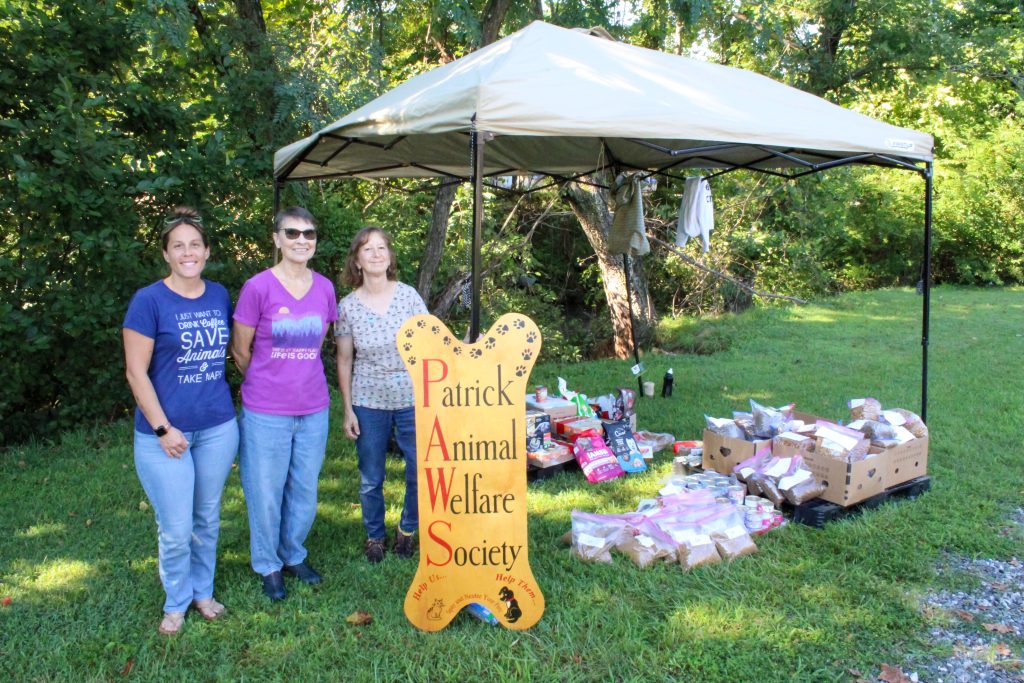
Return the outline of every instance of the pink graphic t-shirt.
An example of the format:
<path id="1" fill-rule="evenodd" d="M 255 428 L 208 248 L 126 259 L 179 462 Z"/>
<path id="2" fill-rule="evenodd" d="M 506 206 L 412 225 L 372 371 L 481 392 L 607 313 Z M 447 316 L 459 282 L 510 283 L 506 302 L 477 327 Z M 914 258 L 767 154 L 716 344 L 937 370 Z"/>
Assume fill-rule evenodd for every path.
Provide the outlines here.
<path id="1" fill-rule="evenodd" d="M 330 280 L 314 271 L 311 289 L 297 300 L 268 269 L 252 277 L 243 285 L 233 316 L 234 320 L 255 329 L 251 361 L 241 388 L 242 406 L 252 411 L 277 415 L 306 415 L 318 412 L 328 407 L 330 399 L 320 350 L 329 325 L 337 319 L 337 301 L 334 287 Z"/>

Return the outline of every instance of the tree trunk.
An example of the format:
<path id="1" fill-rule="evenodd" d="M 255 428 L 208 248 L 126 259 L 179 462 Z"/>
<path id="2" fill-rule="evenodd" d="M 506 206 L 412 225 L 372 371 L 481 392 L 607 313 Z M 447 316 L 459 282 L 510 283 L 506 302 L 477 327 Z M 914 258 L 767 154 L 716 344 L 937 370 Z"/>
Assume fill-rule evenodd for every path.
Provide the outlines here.
<path id="1" fill-rule="evenodd" d="M 609 254 L 607 249 L 608 237 L 612 222 L 612 214 L 608 208 L 608 194 L 606 190 L 587 185 L 571 183 L 565 185 L 562 192 L 576 215 L 587 238 L 597 257 L 605 295 L 614 332 L 614 348 L 616 357 L 626 358 L 632 355 L 631 322 L 622 255 Z M 640 258 L 631 258 L 630 280 L 633 303 L 633 316 L 636 322 L 635 335 L 637 344 L 642 346 L 650 342 L 654 312 Z"/>
<path id="2" fill-rule="evenodd" d="M 424 301 L 430 301 L 430 294 L 444 248 L 451 207 L 455 197 L 457 185 L 443 185 L 438 189 L 434 202 L 430 226 L 427 234 L 424 255 L 417 272 L 417 289 Z M 511 0 L 488 0 L 481 14 L 481 27 L 479 48 L 486 46 L 496 40 Z M 440 306 L 450 308 L 450 301 L 446 306 L 441 296 L 431 310 L 438 316 Z"/>

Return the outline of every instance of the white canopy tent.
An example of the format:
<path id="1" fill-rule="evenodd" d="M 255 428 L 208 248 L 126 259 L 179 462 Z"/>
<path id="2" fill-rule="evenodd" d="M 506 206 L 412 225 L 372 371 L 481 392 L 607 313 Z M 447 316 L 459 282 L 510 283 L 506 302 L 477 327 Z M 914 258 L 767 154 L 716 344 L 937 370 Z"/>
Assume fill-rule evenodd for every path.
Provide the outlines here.
<path id="1" fill-rule="evenodd" d="M 586 31 L 560 28 L 539 21 L 476 52 L 411 79 L 314 134 L 278 150 L 274 158 L 275 200 L 283 182 L 326 178 L 441 177 L 472 181 L 475 191 L 471 335 L 479 331 L 481 184 L 486 175 L 549 175 L 559 182 L 604 169 L 620 171 L 640 170 L 671 176 L 678 169 L 750 170 L 790 178 L 853 163 L 913 170 L 925 178 L 924 301 L 922 351 L 922 417 L 926 416 L 933 139 L 930 135 L 880 122 L 755 73 L 624 44 Z"/>

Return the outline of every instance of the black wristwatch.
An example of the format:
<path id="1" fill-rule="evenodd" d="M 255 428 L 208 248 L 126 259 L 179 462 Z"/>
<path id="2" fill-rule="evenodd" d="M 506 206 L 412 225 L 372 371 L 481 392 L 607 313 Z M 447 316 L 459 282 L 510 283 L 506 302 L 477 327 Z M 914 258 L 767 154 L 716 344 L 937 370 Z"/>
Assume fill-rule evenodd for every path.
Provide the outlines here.
<path id="1" fill-rule="evenodd" d="M 153 429 L 154 434 L 158 437 L 164 437 L 168 432 L 168 425 L 162 425 Z"/>

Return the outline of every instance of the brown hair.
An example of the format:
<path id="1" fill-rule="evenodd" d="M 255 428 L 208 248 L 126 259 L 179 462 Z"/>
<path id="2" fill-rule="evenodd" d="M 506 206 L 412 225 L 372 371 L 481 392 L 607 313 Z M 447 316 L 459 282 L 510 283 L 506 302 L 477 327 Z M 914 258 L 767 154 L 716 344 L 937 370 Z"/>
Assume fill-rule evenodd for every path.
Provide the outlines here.
<path id="1" fill-rule="evenodd" d="M 204 247 L 209 247 L 209 240 L 204 228 L 202 218 L 198 211 L 193 207 L 182 205 L 178 205 L 164 221 L 164 226 L 160 235 L 162 250 L 167 251 L 169 244 L 169 235 L 178 226 L 184 224 L 190 225 L 200 233 Z"/>
<path id="2" fill-rule="evenodd" d="M 390 255 L 390 262 L 386 274 L 388 280 L 397 280 L 397 262 L 390 235 L 380 227 L 369 225 L 359 230 L 354 236 L 347 254 L 344 267 L 341 276 L 342 283 L 347 286 L 357 288 L 363 286 L 363 274 L 357 263 L 358 252 L 374 233 L 378 234 L 384 239 Z"/>
<path id="3" fill-rule="evenodd" d="M 279 211 L 275 217 L 274 226 L 275 232 L 281 230 L 284 220 L 290 218 L 300 220 L 309 224 L 314 228 L 318 228 L 314 217 L 308 210 L 303 207 L 296 206 L 292 206 Z"/>

